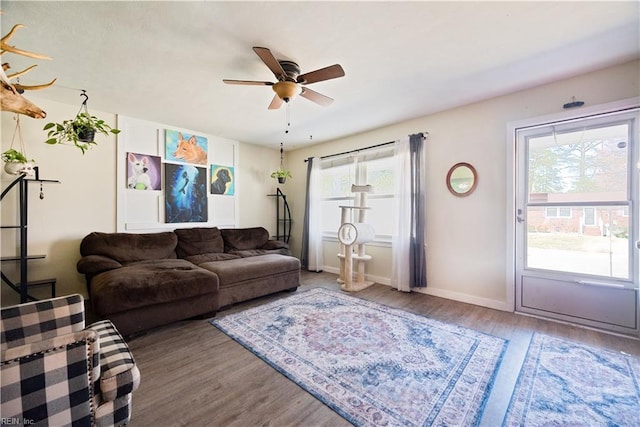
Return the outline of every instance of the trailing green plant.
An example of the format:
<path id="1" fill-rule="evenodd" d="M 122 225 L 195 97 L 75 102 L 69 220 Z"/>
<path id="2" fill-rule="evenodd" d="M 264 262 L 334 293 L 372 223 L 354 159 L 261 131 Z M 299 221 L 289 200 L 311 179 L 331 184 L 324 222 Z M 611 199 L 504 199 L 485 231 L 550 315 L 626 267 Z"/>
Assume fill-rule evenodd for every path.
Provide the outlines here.
<path id="1" fill-rule="evenodd" d="M 29 161 L 23 153 L 15 149 L 11 148 L 2 153 L 1 158 L 4 162 L 10 162 L 23 163 L 34 162 L 33 158 Z"/>
<path id="2" fill-rule="evenodd" d="M 91 115 L 87 112 L 81 112 L 73 119 L 65 120 L 61 123 L 51 122 L 46 124 L 42 129 L 48 131 L 46 144 L 72 144 L 79 148 L 83 153 L 93 145 L 97 145 L 93 138 L 92 133 L 101 133 L 105 135 L 121 133 L 119 129 L 111 127 L 103 120 Z"/>
<path id="3" fill-rule="evenodd" d="M 271 173 L 271 178 L 292 178 L 292 176 L 289 170 L 288 170 L 279 169 Z"/>

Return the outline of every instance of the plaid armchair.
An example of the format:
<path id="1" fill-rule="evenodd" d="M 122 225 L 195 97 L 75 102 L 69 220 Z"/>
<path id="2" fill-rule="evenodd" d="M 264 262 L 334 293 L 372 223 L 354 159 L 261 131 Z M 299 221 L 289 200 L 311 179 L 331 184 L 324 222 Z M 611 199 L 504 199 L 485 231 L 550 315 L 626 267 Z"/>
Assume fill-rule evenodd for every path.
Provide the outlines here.
<path id="1" fill-rule="evenodd" d="M 54 426 L 101 426 L 124 425 L 131 419 L 131 393 L 139 387 L 140 374 L 127 345 L 111 322 L 107 320 L 95 323 L 85 328 L 83 296 L 77 294 L 18 305 L 1 309 L 0 337 L 1 359 L 1 404 L 2 424 Z"/>

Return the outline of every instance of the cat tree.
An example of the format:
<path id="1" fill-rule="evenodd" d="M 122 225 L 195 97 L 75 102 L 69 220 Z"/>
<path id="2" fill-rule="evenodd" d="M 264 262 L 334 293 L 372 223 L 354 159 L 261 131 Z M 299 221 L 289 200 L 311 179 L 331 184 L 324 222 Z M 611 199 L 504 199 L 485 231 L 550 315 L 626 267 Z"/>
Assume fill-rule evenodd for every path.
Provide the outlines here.
<path id="1" fill-rule="evenodd" d="M 367 196 L 372 190 L 372 185 L 352 185 L 351 192 L 357 194 L 355 206 L 339 206 L 341 210 L 341 224 L 338 231 L 338 237 L 340 244 L 340 252 L 338 256 L 340 263 L 340 275 L 337 281 L 341 284 L 341 289 L 351 292 L 356 292 L 371 286 L 374 282 L 365 280 L 365 264 L 373 258 L 365 253 L 365 244 L 373 239 L 375 235 L 373 226 L 365 222 L 366 211 L 372 208 L 366 206 Z M 353 270 L 354 261 L 356 265 L 356 274 L 354 283 Z"/>

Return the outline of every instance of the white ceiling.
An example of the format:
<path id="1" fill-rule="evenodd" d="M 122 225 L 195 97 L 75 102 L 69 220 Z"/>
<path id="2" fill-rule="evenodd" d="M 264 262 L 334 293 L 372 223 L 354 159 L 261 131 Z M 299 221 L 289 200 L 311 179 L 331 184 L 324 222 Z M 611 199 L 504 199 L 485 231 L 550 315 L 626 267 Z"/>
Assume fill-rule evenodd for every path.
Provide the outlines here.
<path id="1" fill-rule="evenodd" d="M 354 134 L 630 60 L 640 57 L 640 1 L 609 2 L 519 2 L 184 2 L 137 1 L 133 2 L 35 2 L 2 0 L 2 35 L 18 22 L 26 25 L 10 41 L 17 47 L 51 56 L 53 61 L 34 60 L 10 54 L 3 55 L 3 62 L 10 62 L 15 71 L 37 62 L 39 66 L 21 79 L 21 84 L 38 84 L 58 77 L 56 85 L 33 95 L 80 106 L 79 89 L 87 89 L 90 110 L 108 111 L 245 142 L 276 147 L 283 141 L 288 149 Z M 252 46 L 269 47 L 278 59 L 294 60 L 306 72 L 337 63 L 343 65 L 346 77 L 313 84 L 308 87 L 336 100 L 330 107 L 321 107 L 300 97 L 290 103 L 290 132 L 285 137 L 287 110 L 266 110 L 274 93 L 269 86 L 234 86 L 221 83 L 223 78 L 274 81 L 274 76 L 252 50 Z"/>

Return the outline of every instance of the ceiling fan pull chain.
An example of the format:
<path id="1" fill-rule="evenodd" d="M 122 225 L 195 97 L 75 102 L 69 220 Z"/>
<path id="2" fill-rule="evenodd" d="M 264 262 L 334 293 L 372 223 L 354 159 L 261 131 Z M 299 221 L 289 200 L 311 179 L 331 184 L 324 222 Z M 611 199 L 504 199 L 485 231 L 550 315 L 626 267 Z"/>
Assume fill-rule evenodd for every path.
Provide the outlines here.
<path id="1" fill-rule="evenodd" d="M 290 121 L 290 103 L 287 103 L 286 106 L 286 127 L 285 134 L 287 134 L 289 133 Z"/>

